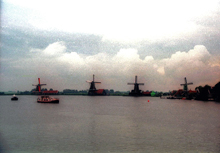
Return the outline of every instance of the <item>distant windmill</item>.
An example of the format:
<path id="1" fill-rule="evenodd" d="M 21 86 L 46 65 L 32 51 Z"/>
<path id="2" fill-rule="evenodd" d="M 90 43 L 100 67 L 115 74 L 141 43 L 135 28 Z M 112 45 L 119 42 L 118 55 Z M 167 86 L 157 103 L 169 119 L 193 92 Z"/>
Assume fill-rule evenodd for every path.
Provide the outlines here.
<path id="1" fill-rule="evenodd" d="M 192 85 L 194 83 L 190 82 L 192 83 L 187 83 L 187 80 L 185 76 L 184 80 L 185 78 L 185 84 L 181 84 L 179 85 L 183 86 L 183 91 L 184 89 L 187 93 L 188 89 L 188 85 Z"/>
<path id="2" fill-rule="evenodd" d="M 137 76 L 135 76 L 135 83 L 128 83 L 128 85 L 134 85 L 134 90 L 132 90 L 129 94 L 129 95 L 133 95 L 136 96 L 137 95 L 141 95 L 141 90 L 139 90 L 139 85 L 144 85 L 144 83 L 137 83 Z"/>
<path id="3" fill-rule="evenodd" d="M 45 85 L 47 84 L 40 84 L 40 79 L 39 77 L 38 80 L 39 84 L 36 85 L 32 84 L 32 86 L 36 86 L 36 91 L 41 92 L 41 86 Z"/>
<path id="4" fill-rule="evenodd" d="M 91 94 L 95 93 L 96 90 L 95 83 L 102 83 L 100 82 L 95 82 L 95 75 L 93 73 L 93 81 L 91 81 L 87 80 L 86 82 L 90 83 L 89 94 Z"/>

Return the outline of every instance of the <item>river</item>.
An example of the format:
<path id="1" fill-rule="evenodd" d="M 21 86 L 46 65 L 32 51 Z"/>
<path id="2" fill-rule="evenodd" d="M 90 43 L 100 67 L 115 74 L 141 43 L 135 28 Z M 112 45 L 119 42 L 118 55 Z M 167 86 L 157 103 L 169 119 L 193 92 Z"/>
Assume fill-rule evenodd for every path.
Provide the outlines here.
<path id="1" fill-rule="evenodd" d="M 44 104 L 36 102 L 38 96 L 18 96 L 19 101 L 10 101 L 11 96 L 0 96 L 0 152 L 8 153 L 37 153 L 41 152 L 52 153 L 65 153 L 69 152 L 96 153 L 124 152 L 135 153 L 158 152 L 188 152 L 192 153 L 199 152 L 220 152 L 220 103 L 189 100 L 177 100 L 161 99 L 158 97 L 140 97 L 106 96 L 53 96 L 60 99 L 60 104 Z"/>

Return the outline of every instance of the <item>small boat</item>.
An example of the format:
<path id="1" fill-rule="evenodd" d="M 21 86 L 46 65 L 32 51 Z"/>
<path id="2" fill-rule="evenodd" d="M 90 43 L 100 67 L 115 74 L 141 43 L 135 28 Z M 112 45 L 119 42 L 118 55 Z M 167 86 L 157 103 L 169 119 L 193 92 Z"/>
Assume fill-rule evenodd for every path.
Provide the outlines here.
<path id="1" fill-rule="evenodd" d="M 55 98 L 47 96 L 43 95 L 45 96 L 38 97 L 37 102 L 40 103 L 59 103 L 59 99 L 57 98 Z"/>
<path id="2" fill-rule="evenodd" d="M 12 100 L 18 100 L 18 97 L 15 96 L 15 93 L 11 99 Z"/>

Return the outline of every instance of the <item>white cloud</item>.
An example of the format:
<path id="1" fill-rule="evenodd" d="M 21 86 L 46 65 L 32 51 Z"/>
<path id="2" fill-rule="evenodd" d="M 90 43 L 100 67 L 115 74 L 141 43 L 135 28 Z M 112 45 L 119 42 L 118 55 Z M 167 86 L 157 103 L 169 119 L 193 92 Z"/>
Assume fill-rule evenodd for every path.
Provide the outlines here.
<path id="1" fill-rule="evenodd" d="M 154 60 L 153 56 L 146 56 L 144 60 L 144 62 L 148 63 L 146 62 L 152 62 Z"/>
<path id="2" fill-rule="evenodd" d="M 191 68 L 196 67 L 200 67 L 202 65 L 206 64 L 206 63 L 209 59 L 211 55 L 210 54 L 205 47 L 206 46 L 199 45 L 197 46 L 195 46 L 194 49 L 191 50 L 187 52 L 183 52 L 179 51 L 174 54 L 172 54 L 171 58 L 165 59 L 163 61 L 166 67 L 166 68 L 173 69 L 181 69 L 186 67 Z"/>
<path id="3" fill-rule="evenodd" d="M 208 84 L 212 85 L 218 82 L 219 80 L 220 72 L 220 68 L 218 64 L 216 63 L 219 63 L 219 60 L 214 62 L 213 63 L 212 59 L 213 58 L 207 50 L 205 46 L 199 45 L 194 47 L 194 48 L 187 52 L 183 52 L 179 51 L 172 55 L 170 58 L 164 59 L 161 61 L 161 65 L 165 67 L 164 68 L 166 76 L 172 78 L 172 81 L 166 81 L 172 84 L 176 84 L 175 80 L 180 79 L 178 78 L 188 77 L 196 84 L 192 86 Z M 215 67 L 213 67 L 212 64 L 215 63 Z M 170 79 L 165 79 L 168 80 Z"/>
<path id="4" fill-rule="evenodd" d="M 120 79 L 120 76 L 127 78 L 137 75 L 141 77 L 147 76 L 146 79 L 156 81 L 155 83 L 160 82 L 164 82 L 168 85 L 167 78 L 173 78 L 170 80 L 177 80 L 181 78 L 188 77 L 195 80 L 200 79 L 204 81 L 210 81 L 209 77 L 213 78 L 212 73 L 206 74 L 206 72 L 210 72 L 214 71 L 215 75 L 219 75 L 219 72 L 215 72 L 216 70 L 220 70 L 220 66 L 216 66 L 220 62 L 216 63 L 215 68 L 213 68 L 213 61 L 210 61 L 211 56 L 206 47 L 201 45 L 197 45 L 192 49 L 187 52 L 183 52 L 179 51 L 174 54 L 168 59 L 156 60 L 151 56 L 147 56 L 143 61 L 140 57 L 137 50 L 132 48 L 124 49 L 119 50 L 117 54 L 111 56 L 105 53 L 99 53 L 95 55 L 84 58 L 80 57 L 81 56 L 74 52 L 68 53 L 64 53 L 59 59 L 63 60 L 64 65 L 70 69 L 74 67 L 79 69 L 74 69 L 76 73 L 80 73 L 85 70 L 87 71 L 88 75 L 94 73 L 98 74 L 100 76 L 104 76 L 105 78 L 109 76 L 118 76 Z M 214 76 L 215 80 L 217 80 L 219 76 Z M 154 82 L 150 82 L 152 88 Z M 212 64 L 208 63 L 212 62 Z"/>
<path id="5" fill-rule="evenodd" d="M 94 1 L 87 0 L 77 1 L 79 0 L 67 1 L 53 1 L 49 0 L 45 1 L 41 0 L 36 2 L 23 0 L 18 1 L 14 0 L 3 0 L 7 3 L 11 3 L 20 7 L 15 7 L 23 16 L 14 16 L 13 10 L 9 10 L 9 16 L 5 16 L 12 21 L 16 21 L 15 26 L 20 17 L 23 21 L 21 26 L 34 27 L 38 29 L 50 30 L 55 29 L 63 31 L 82 33 L 89 33 L 103 35 L 103 39 L 109 39 L 130 42 L 142 40 L 146 40 L 152 42 L 169 39 L 175 39 L 192 35 L 203 27 L 197 25 L 194 21 L 205 16 L 215 15 L 216 11 L 218 11 L 219 1 L 217 0 L 210 1 L 206 0 L 201 1 L 195 0 L 194 1 L 188 0 L 181 2 L 173 0 L 162 1 L 164 0 L 149 1 L 142 0 L 128 1 L 124 0 L 116 1 L 117 0 L 109 1 L 94 0 Z M 31 15 L 27 15 L 31 13 Z"/>
<path id="6" fill-rule="evenodd" d="M 29 50 L 31 58 L 22 59 L 21 61 L 17 61 L 20 65 L 19 69 L 23 76 L 27 72 L 25 71 L 31 70 L 34 72 L 33 76 L 38 77 L 44 77 L 44 79 L 49 84 L 56 84 L 56 89 L 60 90 L 68 88 L 81 89 L 87 89 L 89 85 L 84 82 L 91 79 L 93 74 L 95 74 L 97 81 L 103 82 L 98 87 L 109 89 L 121 90 L 124 91 L 129 90 L 133 87 L 128 87 L 126 83 L 133 80 L 136 74 L 138 77 L 138 82 L 142 82 L 146 84 L 140 88 L 143 90 L 152 90 L 165 91 L 182 88 L 180 84 L 184 82 L 183 78 L 187 77 L 188 81 L 195 83 L 189 88 L 194 89 L 196 86 L 208 84 L 213 85 L 219 81 L 220 71 L 220 58 L 214 57 L 208 52 L 205 46 L 199 45 L 188 51 L 178 51 L 166 59 L 156 60 L 151 56 L 147 56 L 143 59 L 140 58 L 137 49 L 129 48 L 120 50 L 115 54 L 100 53 L 93 55 L 81 55 L 73 51 L 68 53 L 64 42 L 56 42 L 49 45 L 44 49 L 33 49 L 38 51 Z M 51 78 L 47 81 L 45 78 Z"/>
<path id="7" fill-rule="evenodd" d="M 84 59 L 79 56 L 76 52 L 66 53 L 64 52 L 59 58 L 58 56 L 58 61 L 65 63 L 67 63 L 71 65 L 73 65 L 77 64 L 78 66 L 83 65 L 84 65 Z"/>
<path id="8" fill-rule="evenodd" d="M 163 75 L 165 74 L 165 72 L 164 67 L 160 67 L 157 69 L 157 73 L 158 72 Z"/>
<path id="9" fill-rule="evenodd" d="M 43 50 L 44 54 L 48 55 L 52 55 L 56 56 L 61 54 L 65 52 L 66 51 L 66 47 L 64 43 L 65 42 L 56 42 L 52 44 L 51 44 L 45 49 Z"/>
<path id="10" fill-rule="evenodd" d="M 130 62 L 132 63 L 138 61 L 140 58 L 138 54 L 138 51 L 136 49 L 132 49 L 131 48 L 127 49 L 121 49 L 116 55 L 114 60 L 122 63 L 125 62 Z"/>

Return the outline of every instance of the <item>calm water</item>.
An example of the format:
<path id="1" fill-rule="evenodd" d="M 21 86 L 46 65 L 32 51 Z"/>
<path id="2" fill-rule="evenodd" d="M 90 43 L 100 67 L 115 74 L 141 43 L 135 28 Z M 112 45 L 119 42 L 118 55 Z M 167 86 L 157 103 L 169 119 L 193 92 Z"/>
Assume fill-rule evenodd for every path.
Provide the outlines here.
<path id="1" fill-rule="evenodd" d="M 100 97 L 76 96 L 55 96 L 60 98 L 60 104 L 42 104 L 36 102 L 37 96 L 19 96 L 19 101 L 10 101 L 11 96 L 0 96 L 0 152 L 32 153 L 45 152 L 92 152 L 96 153 L 115 152 L 130 152 L 134 153 L 141 152 L 198 152 L 220 152 L 220 104 L 212 102 L 173 100 L 162 99 L 155 97 L 116 97 L 112 96 Z"/>

